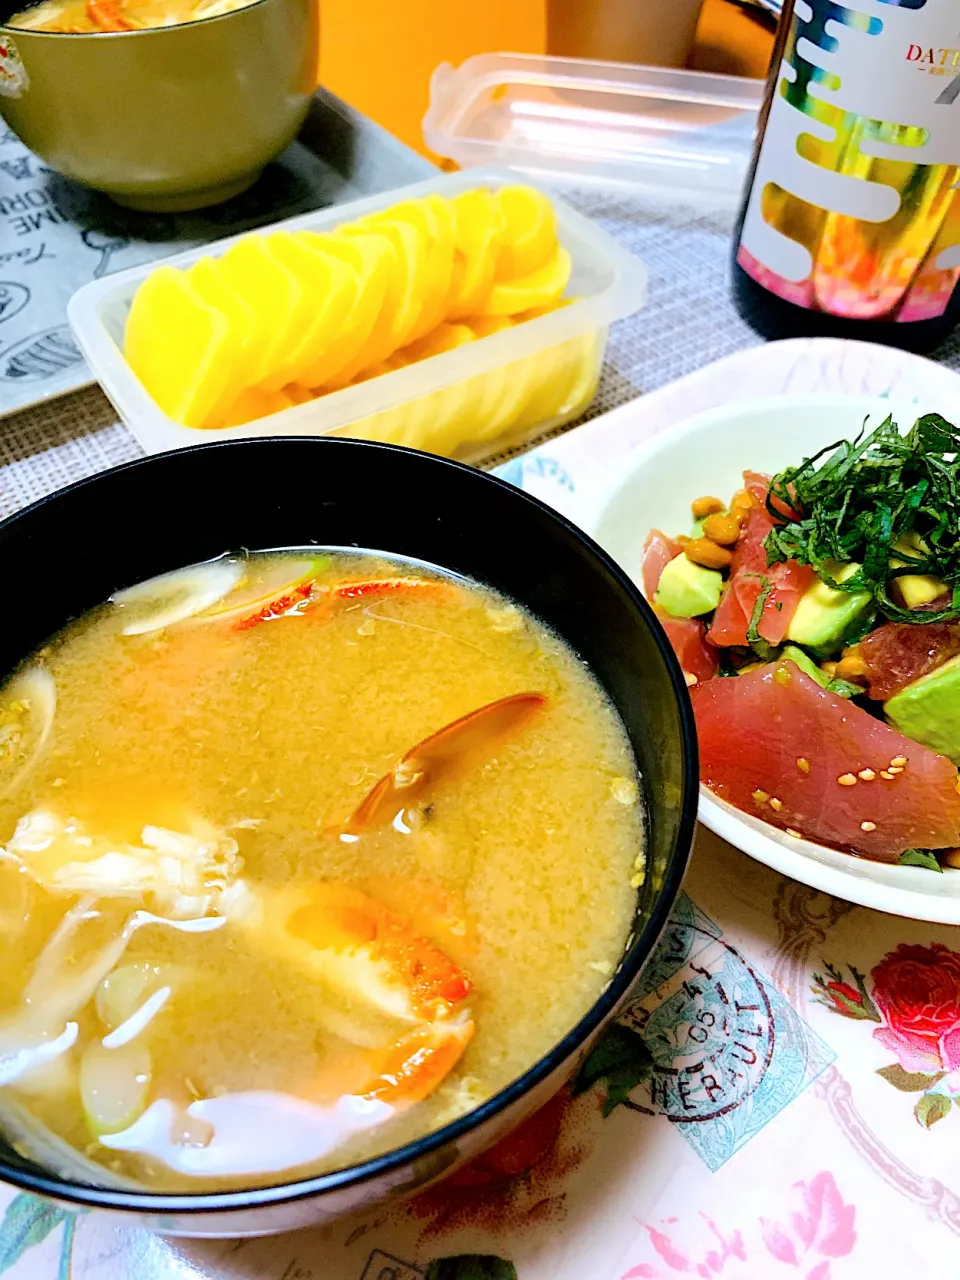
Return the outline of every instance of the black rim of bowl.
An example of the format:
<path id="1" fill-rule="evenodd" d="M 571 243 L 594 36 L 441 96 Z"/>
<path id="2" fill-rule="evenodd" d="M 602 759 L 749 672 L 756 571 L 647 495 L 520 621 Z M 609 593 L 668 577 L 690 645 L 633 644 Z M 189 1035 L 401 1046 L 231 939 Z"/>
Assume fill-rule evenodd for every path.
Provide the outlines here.
<path id="1" fill-rule="evenodd" d="M 438 455 L 424 454 L 424 458 L 441 468 L 468 472 L 512 494 L 516 499 L 549 516 L 582 544 L 627 594 L 643 618 L 663 658 L 679 713 L 683 764 L 683 799 L 673 854 L 655 905 L 635 936 L 609 986 L 574 1027 L 549 1052 L 498 1093 L 462 1117 L 407 1144 L 344 1169 L 295 1181 L 224 1192 L 187 1192 L 167 1194 L 88 1186 L 53 1175 L 38 1176 L 10 1167 L 0 1160 L 0 1178 L 20 1189 L 78 1205 L 145 1214 L 178 1214 L 189 1216 L 288 1204 L 357 1186 L 404 1168 L 456 1141 L 509 1108 L 569 1060 L 611 1016 L 632 985 L 658 942 L 682 882 L 690 853 L 696 820 L 699 784 L 695 725 L 687 687 L 678 661 L 665 634 L 638 588 L 606 551 L 585 532 L 547 504 L 491 474 Z M 274 445 L 288 441 L 349 444 L 358 448 L 408 455 L 417 451 L 394 445 L 336 437 L 280 436 L 208 443 L 168 452 L 180 455 L 202 453 L 250 444 Z M 61 497 L 97 483 L 102 478 L 142 468 L 167 455 L 161 454 L 138 459 L 86 478 L 42 498 L 0 522 L 1 531 Z"/>

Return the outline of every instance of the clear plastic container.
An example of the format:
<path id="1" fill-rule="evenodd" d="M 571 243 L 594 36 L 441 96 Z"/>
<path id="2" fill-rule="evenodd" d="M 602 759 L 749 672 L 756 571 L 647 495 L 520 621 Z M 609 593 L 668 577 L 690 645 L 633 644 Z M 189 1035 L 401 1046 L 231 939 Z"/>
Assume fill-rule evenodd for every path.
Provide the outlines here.
<path id="1" fill-rule="evenodd" d="M 339 434 L 404 444 L 476 462 L 578 417 L 593 397 L 603 360 L 608 325 L 644 306 L 647 276 L 642 263 L 599 227 L 548 192 L 556 209 L 559 239 L 572 256 L 572 274 L 565 296 L 575 300 L 565 307 L 450 351 L 237 427 L 200 430 L 179 425 L 162 412 L 123 358 L 123 332 L 133 296 L 152 266 L 134 268 L 85 285 L 71 300 L 67 312 L 74 334 L 94 374 L 126 424 L 148 454 L 216 439 L 279 435 Z M 518 175 L 498 168 L 443 175 L 405 188 L 294 218 L 268 229 L 326 231 L 409 198 L 434 193 L 448 196 L 479 187 L 494 189 L 518 182 Z M 186 268 L 203 256 L 219 256 L 239 235 L 166 260 L 169 266 Z"/>
<path id="2" fill-rule="evenodd" d="M 737 196 L 742 188 L 763 93 L 762 81 L 731 76 L 593 60 L 511 54 L 473 56 L 459 67 L 439 66 L 432 79 L 430 105 L 423 123 L 425 142 L 433 152 L 465 168 L 480 165 L 506 165 L 530 175 L 569 183 L 695 194 L 697 200 Z"/>

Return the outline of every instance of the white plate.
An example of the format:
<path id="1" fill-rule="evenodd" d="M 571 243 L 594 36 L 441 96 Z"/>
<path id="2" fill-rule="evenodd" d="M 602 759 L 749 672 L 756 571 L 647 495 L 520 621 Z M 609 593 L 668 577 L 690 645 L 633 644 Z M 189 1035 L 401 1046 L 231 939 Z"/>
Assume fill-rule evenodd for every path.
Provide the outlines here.
<path id="1" fill-rule="evenodd" d="M 890 412 L 904 430 L 923 412 L 949 410 L 949 405 L 900 403 L 893 399 L 837 394 L 787 394 L 722 406 L 679 423 L 630 455 L 618 479 L 579 521 L 640 585 L 640 550 L 651 526 L 669 533 L 685 532 L 690 522 L 690 501 L 705 492 L 725 498 L 740 486 L 743 469 L 773 473 L 837 440 L 854 436 L 866 418 L 875 426 Z M 805 840 L 791 838 L 770 825 L 737 810 L 701 787 L 699 817 L 711 830 L 761 862 L 808 885 L 858 904 L 903 916 L 949 924 L 960 924 L 960 872 L 948 869 L 942 876 L 922 869 L 876 864 Z"/>

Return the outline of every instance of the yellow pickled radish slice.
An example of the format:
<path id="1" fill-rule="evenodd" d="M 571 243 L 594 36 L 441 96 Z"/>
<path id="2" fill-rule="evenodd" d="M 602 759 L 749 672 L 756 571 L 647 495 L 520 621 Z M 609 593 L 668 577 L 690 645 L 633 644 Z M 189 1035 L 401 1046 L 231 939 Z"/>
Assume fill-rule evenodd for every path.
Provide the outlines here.
<path id="1" fill-rule="evenodd" d="M 599 381 L 602 364 L 602 343 L 600 335 L 596 333 L 587 333 L 579 336 L 573 343 L 580 349 L 572 362 L 576 370 L 576 377 L 568 389 L 564 401 L 555 412 L 564 414 L 584 411 L 594 398 Z"/>
<path id="2" fill-rule="evenodd" d="M 559 415 L 566 399 L 567 393 L 578 372 L 572 348 L 573 344 L 568 342 L 539 353 L 530 359 L 530 377 L 531 393 L 524 407 L 510 426 L 511 430 L 522 430 L 545 423 Z"/>
<path id="3" fill-rule="evenodd" d="M 438 324 L 446 319 L 453 277 L 456 219 L 451 201 L 437 194 L 432 194 L 422 199 L 423 208 L 431 215 L 435 229 L 431 254 L 432 279 L 436 310 L 434 323 Z M 417 337 L 429 331 L 425 327 Z"/>
<path id="4" fill-rule="evenodd" d="M 483 338 L 513 327 L 515 322 L 512 317 L 504 315 L 480 315 L 467 318 L 464 322 L 474 333 L 477 338 Z"/>
<path id="5" fill-rule="evenodd" d="M 513 428 L 534 393 L 536 386 L 536 369 L 531 365 L 538 357 L 528 357 L 491 372 L 483 397 L 478 407 L 477 443 L 485 443 L 496 439 Z"/>
<path id="6" fill-rule="evenodd" d="M 410 447 L 437 453 L 448 454 L 456 445 L 450 442 L 466 429 L 463 421 L 476 394 L 469 385 L 474 379 L 465 379 L 421 397 L 407 405 L 403 432 L 399 442 Z M 476 334 L 463 324 L 443 324 L 431 333 L 405 348 L 402 354 L 412 363 L 451 351 L 476 341 Z"/>
<path id="7" fill-rule="evenodd" d="M 184 273 L 169 267 L 158 267 L 143 281 L 134 297 L 125 327 L 124 354 L 131 368 L 162 411 L 174 421 L 189 426 L 201 426 L 225 392 L 232 369 L 230 325 L 222 313 L 205 302 Z"/>
<path id="8" fill-rule="evenodd" d="M 295 275 L 302 285 L 308 302 L 308 311 L 299 334 L 292 334 L 288 351 L 275 374 L 262 383 L 265 390 L 279 389 L 289 383 L 295 383 L 321 356 L 333 337 L 338 334 L 356 299 L 356 271 L 342 260 L 320 250 L 303 237 L 284 232 L 278 232 L 270 237 L 271 247 L 284 266 Z"/>
<path id="9" fill-rule="evenodd" d="M 256 318 L 251 305 L 227 284 L 215 261 L 210 258 L 202 258 L 188 270 L 187 276 L 205 302 L 222 313 L 228 322 L 231 347 L 230 357 L 232 365 L 227 385 L 219 401 L 213 408 L 203 426 L 216 422 L 227 410 L 245 384 L 246 376 L 246 365 L 256 326 Z"/>
<path id="10" fill-rule="evenodd" d="M 550 201 L 544 194 L 532 187 L 519 185 L 501 188 L 496 197 L 504 218 L 505 228 L 499 252 L 496 273 L 498 280 L 528 275 L 546 262 L 557 248 L 557 233 L 556 214 Z"/>
<path id="11" fill-rule="evenodd" d="M 476 437 L 478 443 L 492 441 L 512 429 L 536 391 L 542 370 L 540 353 L 510 363 L 486 373 L 483 392 L 479 399 L 477 414 L 478 419 Z M 503 327 L 503 317 L 488 317 L 487 323 L 500 321 L 498 329 L 489 328 L 479 319 L 472 321 L 471 326 L 479 336 L 487 336 Z"/>
<path id="12" fill-rule="evenodd" d="M 353 380 L 361 372 L 385 359 L 408 342 L 420 315 L 427 269 L 427 244 L 425 236 L 409 222 L 384 221 L 366 221 L 340 228 L 339 233 L 346 239 L 374 231 L 389 240 L 395 250 L 395 269 L 378 322 L 365 345 L 352 362 L 327 384 L 333 390 Z"/>
<path id="13" fill-rule="evenodd" d="M 300 282 L 283 264 L 273 251 L 265 236 L 249 235 L 237 242 L 217 261 L 226 282 L 252 306 L 256 317 L 256 331 L 248 355 L 247 386 L 256 386 L 273 375 L 286 354 L 292 333 L 298 331 L 305 306 L 304 290 Z"/>
<path id="14" fill-rule="evenodd" d="M 527 391 L 522 369 L 523 362 L 514 362 L 510 365 L 492 369 L 476 377 L 473 397 L 475 405 L 475 421 L 473 437 L 477 442 L 499 435 L 503 429 L 502 422 L 522 409 L 522 399 Z M 489 336 L 513 327 L 514 321 L 510 316 L 474 316 L 465 321 L 478 339 Z M 520 369 L 520 375 L 513 381 L 507 371 Z"/>
<path id="15" fill-rule="evenodd" d="M 120 1047 L 109 1049 L 97 1041 L 89 1045 L 82 1057 L 79 1074 L 80 1096 L 87 1124 L 94 1138 L 121 1131 L 134 1123 L 146 1108 L 152 1076 L 151 1054 L 142 1040 L 134 1040 Z"/>
<path id="16" fill-rule="evenodd" d="M 516 429 L 522 430 L 584 409 L 593 397 L 599 376 L 599 337 L 593 332 L 579 335 L 543 353 L 544 364 L 537 363 L 537 384 L 532 397 L 515 425 Z M 521 324 L 570 305 L 574 299 L 563 300 L 516 315 L 513 323 Z"/>
<path id="17" fill-rule="evenodd" d="M 385 222 L 409 222 L 420 235 L 425 249 L 423 279 L 415 287 L 419 290 L 420 314 L 409 335 L 408 341 L 413 341 L 427 334 L 445 319 L 453 269 L 455 223 L 453 210 L 449 202 L 439 195 L 431 195 L 420 199 L 405 201 L 369 219 L 372 226 Z"/>
<path id="18" fill-rule="evenodd" d="M 531 397 L 512 429 L 520 430 L 557 417 L 563 410 L 569 388 L 580 375 L 579 348 L 575 342 L 565 342 L 539 353 L 531 366 L 533 380 Z M 573 299 L 563 299 L 514 315 L 513 322 L 518 325 L 569 306 Z"/>
<path id="19" fill-rule="evenodd" d="M 291 383 L 281 389 L 282 393 L 297 405 L 308 402 L 316 398 L 311 391 L 299 384 Z"/>
<path id="20" fill-rule="evenodd" d="M 352 236 L 304 232 L 294 233 L 316 250 L 327 253 L 341 261 L 353 272 L 355 292 L 353 302 L 338 333 L 332 334 L 313 364 L 299 375 L 296 381 L 309 388 L 320 388 L 334 378 L 339 378 L 346 367 L 353 364 L 357 355 L 366 345 L 388 306 L 397 282 L 396 249 L 385 235 L 371 234 Z"/>
<path id="21" fill-rule="evenodd" d="M 505 230 L 505 220 L 499 203 L 491 192 L 485 189 L 463 192 L 451 201 L 456 224 L 452 278 L 446 313 L 447 320 L 462 319 L 476 314 L 481 308 L 493 286 L 500 247 Z"/>
<path id="22" fill-rule="evenodd" d="M 520 324 L 568 307 L 576 300 L 572 298 L 561 298 L 546 304 L 531 308 L 526 311 L 515 314 L 512 318 L 514 324 Z"/>
<path id="23" fill-rule="evenodd" d="M 464 324 L 441 324 L 430 333 L 403 348 L 399 354 L 407 364 L 417 362 L 461 347 L 476 340 L 477 336 L 471 327 Z"/>
<path id="24" fill-rule="evenodd" d="M 243 425 L 271 415 L 293 406 L 297 402 L 284 391 L 265 391 L 259 388 L 248 388 L 241 392 L 221 421 L 215 425 L 223 428 Z"/>
<path id="25" fill-rule="evenodd" d="M 402 404 L 396 407 L 376 413 L 368 417 L 351 423 L 349 433 L 352 438 L 399 444 L 404 442 L 405 423 L 408 417 L 409 404 Z"/>
<path id="26" fill-rule="evenodd" d="M 528 275 L 508 280 L 498 280 L 480 310 L 482 314 L 516 315 L 534 308 L 541 308 L 559 300 L 570 279 L 572 264 L 570 254 L 559 245 L 548 260 Z"/>
<path id="27" fill-rule="evenodd" d="M 398 351 L 383 361 L 360 374 L 352 381 L 351 385 L 356 385 L 404 367 L 410 362 L 405 357 L 403 353 Z"/>

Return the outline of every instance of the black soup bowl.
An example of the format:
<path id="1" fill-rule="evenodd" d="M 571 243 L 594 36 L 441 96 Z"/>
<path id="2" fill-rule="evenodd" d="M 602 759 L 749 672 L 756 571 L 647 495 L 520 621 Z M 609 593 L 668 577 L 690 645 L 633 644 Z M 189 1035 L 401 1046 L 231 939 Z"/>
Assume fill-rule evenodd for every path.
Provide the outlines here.
<path id="1" fill-rule="evenodd" d="M 636 757 L 645 811 L 647 872 L 639 894 L 635 925 L 611 984 L 574 1028 L 542 1059 L 478 1109 L 408 1145 L 345 1170 L 280 1185 L 212 1193 L 157 1194 L 87 1185 L 35 1164 L 0 1138 L 0 1180 L 70 1205 L 105 1209 L 155 1231 L 190 1236 L 258 1235 L 294 1229 L 412 1193 L 490 1146 L 543 1104 L 569 1078 L 597 1034 L 622 1008 L 661 934 L 681 882 L 693 836 L 698 790 L 695 730 L 682 673 L 645 600 L 618 567 L 595 543 L 550 508 L 491 475 L 434 456 L 392 446 L 335 438 L 286 437 L 210 444 L 148 458 L 98 475 L 46 498 L 0 524 L 0 571 L 6 602 L 29 601 L 29 609 L 8 608 L 0 636 L 0 675 L 4 675 L 66 623 L 134 582 L 233 550 L 321 545 L 362 548 L 420 560 L 488 584 L 524 605 L 567 641 L 604 686 L 625 724 Z"/>

